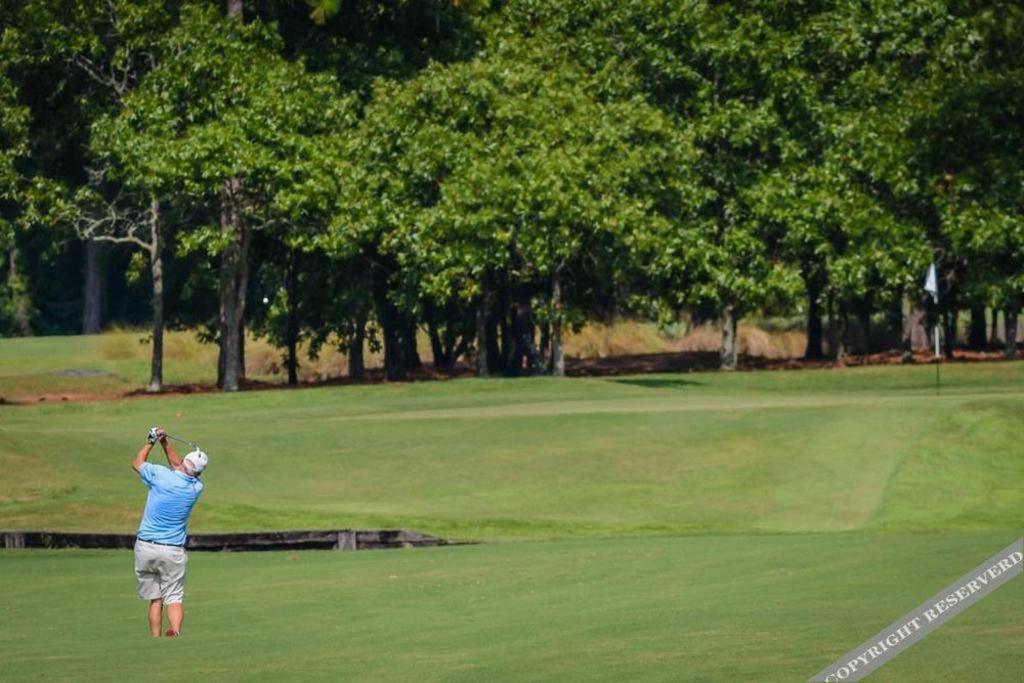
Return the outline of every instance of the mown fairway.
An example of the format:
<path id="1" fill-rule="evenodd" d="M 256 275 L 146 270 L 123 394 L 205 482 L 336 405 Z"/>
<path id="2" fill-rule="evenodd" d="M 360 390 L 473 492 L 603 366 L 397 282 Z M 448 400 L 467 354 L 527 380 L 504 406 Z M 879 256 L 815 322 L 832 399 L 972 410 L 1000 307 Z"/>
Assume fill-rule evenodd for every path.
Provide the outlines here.
<path id="1" fill-rule="evenodd" d="M 1024 363 L 947 367 L 944 394 L 935 397 L 931 367 L 639 377 L 615 379 L 462 381 L 286 391 L 0 408 L 0 528 L 133 531 L 145 493 L 128 466 L 150 425 L 159 424 L 200 443 L 212 456 L 207 495 L 194 516 L 193 531 L 363 526 L 406 526 L 437 534 L 472 539 L 545 538 L 646 533 L 843 531 L 856 529 L 955 530 L 1017 527 L 1022 519 L 1024 470 L 1019 441 L 1024 422 Z"/>
<path id="2" fill-rule="evenodd" d="M 935 396 L 932 367 L 635 377 L 585 380 L 461 381 L 6 407 L 0 410 L 0 528 L 133 531 L 145 494 L 128 464 L 151 423 L 201 442 L 211 455 L 206 491 L 194 517 L 192 531 L 400 525 L 452 538 L 500 541 L 484 546 L 346 554 L 322 552 L 192 556 L 187 634 L 180 642 L 148 642 L 142 605 L 134 598 L 130 554 L 119 552 L 0 552 L 0 678 L 172 676 L 334 678 L 346 674 L 379 680 L 528 678 L 533 679 L 802 680 L 1019 536 L 1024 512 L 1024 461 L 1019 440 L 1024 424 L 1024 363 L 945 366 L 943 395 Z M 1024 661 L 1024 584 L 1018 579 L 880 671 L 877 680 L 1017 680 Z"/>
<path id="3" fill-rule="evenodd" d="M 252 679 L 416 681 L 451 680 L 603 680 L 802 681 L 1008 542 L 1005 533 L 969 534 L 864 534 L 659 537 L 515 543 L 471 547 L 353 553 L 192 554 L 186 632 L 180 641 L 148 639 L 143 604 L 132 595 L 131 555 L 125 551 L 7 551 L 0 560 L 0 652 L 5 680 L 57 679 L 168 680 Z M 879 671 L 874 681 L 1019 681 L 1022 663 L 1024 581 L 1016 579 Z"/>

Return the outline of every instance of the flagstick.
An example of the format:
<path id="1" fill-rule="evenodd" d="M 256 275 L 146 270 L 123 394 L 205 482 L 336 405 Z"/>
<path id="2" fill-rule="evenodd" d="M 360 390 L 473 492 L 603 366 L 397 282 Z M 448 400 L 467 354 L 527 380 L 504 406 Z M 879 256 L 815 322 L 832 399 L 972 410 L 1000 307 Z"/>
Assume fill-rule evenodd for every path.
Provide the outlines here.
<path id="1" fill-rule="evenodd" d="M 938 307 L 939 303 L 939 290 L 938 281 L 935 263 L 933 260 L 928 270 L 924 287 L 925 292 L 931 295 L 935 305 L 935 316 L 939 315 Z M 939 327 L 937 320 L 934 330 L 935 355 L 934 360 L 936 367 L 936 393 L 940 395 L 940 350 Z"/>

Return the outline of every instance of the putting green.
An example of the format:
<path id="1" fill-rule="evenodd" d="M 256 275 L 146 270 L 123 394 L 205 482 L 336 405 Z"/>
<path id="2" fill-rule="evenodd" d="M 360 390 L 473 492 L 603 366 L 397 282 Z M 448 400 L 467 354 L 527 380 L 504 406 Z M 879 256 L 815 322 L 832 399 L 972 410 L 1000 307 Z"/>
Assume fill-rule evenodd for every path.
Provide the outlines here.
<path id="1" fill-rule="evenodd" d="M 130 553 L 113 551 L 19 551 L 0 554 L 0 651 L 4 679 L 197 679 L 460 680 L 804 680 L 1007 544 L 1013 533 L 923 534 L 861 534 L 665 537 L 510 543 L 489 546 L 352 553 L 191 554 L 185 631 L 182 639 L 151 641 L 145 624 L 145 605 L 134 597 Z M 1023 581 L 1018 577 L 881 669 L 873 681 L 956 680 L 1018 681 L 1024 661 Z"/>

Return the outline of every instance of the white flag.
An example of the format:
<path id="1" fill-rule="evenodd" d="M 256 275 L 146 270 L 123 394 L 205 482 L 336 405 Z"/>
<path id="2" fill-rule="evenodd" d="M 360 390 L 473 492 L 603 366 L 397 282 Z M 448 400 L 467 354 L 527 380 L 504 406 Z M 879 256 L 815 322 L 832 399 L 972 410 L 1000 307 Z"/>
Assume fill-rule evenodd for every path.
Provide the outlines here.
<path id="1" fill-rule="evenodd" d="M 931 263 L 928 271 L 924 288 L 933 298 L 934 301 L 937 305 L 939 292 L 938 290 L 936 268 L 934 262 Z"/>

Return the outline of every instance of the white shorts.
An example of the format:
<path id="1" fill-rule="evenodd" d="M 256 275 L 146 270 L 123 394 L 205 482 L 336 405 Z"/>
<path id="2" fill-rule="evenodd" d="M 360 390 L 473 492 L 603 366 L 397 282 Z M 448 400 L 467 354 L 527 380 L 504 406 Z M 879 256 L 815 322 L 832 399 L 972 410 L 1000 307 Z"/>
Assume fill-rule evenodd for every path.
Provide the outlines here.
<path id="1" fill-rule="evenodd" d="M 187 566 L 187 554 L 184 548 L 157 544 L 138 539 L 135 545 L 135 568 L 139 598 L 147 600 L 161 599 L 167 604 L 182 603 L 184 595 L 184 583 Z"/>

